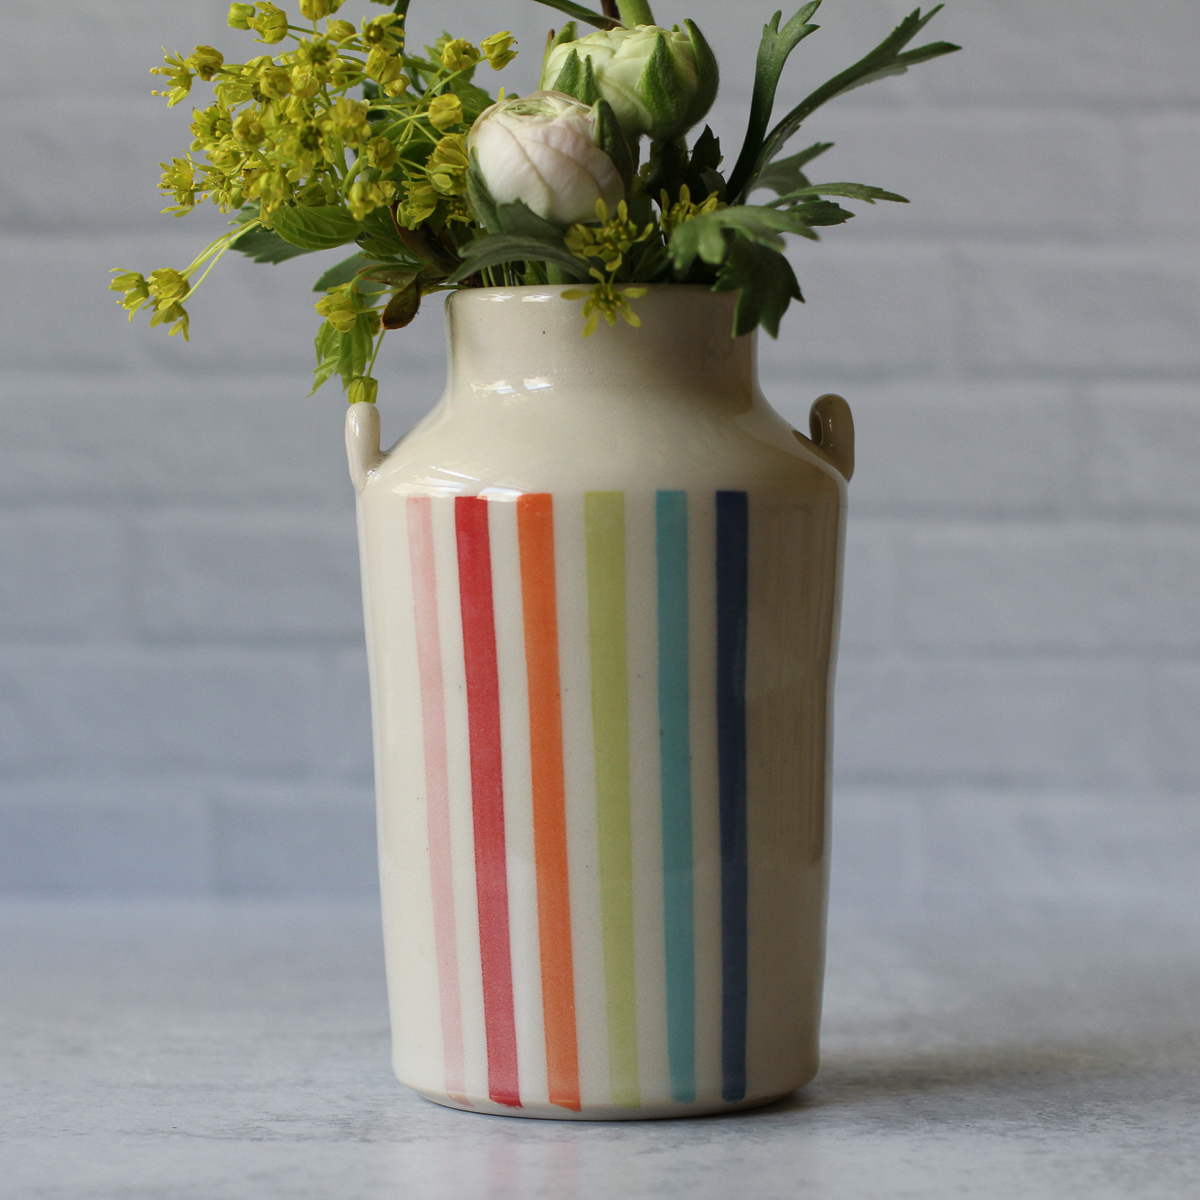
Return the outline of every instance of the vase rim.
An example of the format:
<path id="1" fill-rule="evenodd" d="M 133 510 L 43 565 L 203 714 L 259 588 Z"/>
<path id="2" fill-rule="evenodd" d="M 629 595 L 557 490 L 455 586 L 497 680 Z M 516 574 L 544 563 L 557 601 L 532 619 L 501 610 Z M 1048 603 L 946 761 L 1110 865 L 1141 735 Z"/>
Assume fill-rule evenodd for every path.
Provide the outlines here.
<path id="1" fill-rule="evenodd" d="M 519 285 L 508 287 L 484 287 L 458 288 L 450 294 L 448 302 L 453 303 L 462 298 L 489 299 L 496 303 L 511 299 L 531 299 L 539 294 L 551 298 L 560 298 L 566 291 L 585 288 L 589 285 L 582 283 L 563 284 Z M 711 295 L 717 303 L 732 304 L 736 298 L 736 292 L 719 292 L 703 284 L 658 283 L 648 284 L 635 284 L 617 284 L 618 288 L 635 287 L 645 290 L 647 295 L 659 296 L 674 292 L 691 297 L 702 295 Z"/>

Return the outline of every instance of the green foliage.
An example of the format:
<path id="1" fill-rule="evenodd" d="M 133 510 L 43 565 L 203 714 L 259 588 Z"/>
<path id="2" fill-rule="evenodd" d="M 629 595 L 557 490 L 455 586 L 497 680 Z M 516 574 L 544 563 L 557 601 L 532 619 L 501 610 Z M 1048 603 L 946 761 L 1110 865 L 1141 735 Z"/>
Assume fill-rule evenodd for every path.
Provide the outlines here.
<path id="1" fill-rule="evenodd" d="M 368 266 L 372 260 L 367 256 L 360 253 L 346 259 L 327 270 L 318 280 L 312 290 L 318 293 L 326 292 L 342 286 L 350 282 L 358 276 L 359 272 Z"/>
<path id="2" fill-rule="evenodd" d="M 919 8 L 905 18 L 887 39 L 857 63 L 813 92 L 784 118 L 766 138 L 740 188 L 730 188 L 739 197 L 753 188 L 759 175 L 811 114 L 834 98 L 849 91 L 887 77 L 905 74 L 910 67 L 958 51 L 960 47 L 947 42 L 934 43 L 905 53 L 905 48 L 928 24 L 944 5 L 939 4 L 923 16 Z"/>
<path id="3" fill-rule="evenodd" d="M 761 325 L 770 336 L 777 337 L 781 320 L 793 299 L 803 302 L 803 296 L 791 264 L 783 255 L 745 236 L 737 235 L 732 239 L 728 254 L 717 275 L 714 291 L 737 291 L 734 336 L 745 336 Z"/>
<path id="4" fill-rule="evenodd" d="M 739 206 L 701 215 L 681 225 L 674 231 L 669 244 L 670 257 L 678 276 L 685 277 L 698 259 L 713 266 L 719 266 L 726 262 L 735 241 L 743 241 L 780 253 L 786 248 L 784 234 L 791 233 L 815 239 L 812 229 L 795 213 L 756 206 Z"/>
<path id="5" fill-rule="evenodd" d="M 361 232 L 360 223 L 345 209 L 337 206 L 297 207 L 276 208 L 270 219 L 273 229 L 285 241 L 303 251 L 316 251 L 336 248 L 354 241 Z"/>
<path id="6" fill-rule="evenodd" d="M 315 389 L 338 375 L 352 400 L 373 400 L 378 386 L 371 374 L 383 333 L 410 325 L 428 294 L 460 287 L 579 282 L 589 331 L 602 319 L 639 324 L 633 304 L 652 283 L 690 283 L 736 293 L 735 336 L 761 327 L 774 337 L 790 302 L 804 299 L 786 252 L 788 235 L 817 240 L 817 229 L 843 224 L 855 214 L 833 200 L 907 202 L 895 193 L 857 183 L 814 184 L 805 171 L 833 146 L 822 141 L 786 158 L 782 149 L 812 113 L 840 94 L 958 50 L 945 41 L 909 48 L 940 9 L 915 10 L 871 53 L 817 89 L 772 127 L 777 93 L 791 54 L 819 28 L 811 21 L 823 0 L 808 0 L 786 24 L 777 12 L 763 29 L 745 141 L 727 177 L 719 141 L 708 127 L 689 144 L 675 129 L 693 129 L 714 102 L 719 76 L 716 56 L 694 23 L 684 22 L 703 84 L 696 95 L 665 36 L 657 36 L 639 85 L 641 98 L 664 118 L 652 124 L 646 164 L 639 170 L 640 140 L 626 133 L 600 90 L 606 76 L 588 55 L 560 50 L 557 87 L 596 109 L 595 137 L 624 182 L 625 199 L 614 213 L 600 203 L 594 219 L 563 229 L 519 202 L 496 204 L 468 147 L 467 132 L 494 100 L 482 79 L 514 58 L 514 38 L 505 30 L 476 44 L 445 33 L 421 52 L 406 46 L 404 20 L 411 0 L 372 0 L 388 11 L 356 26 L 332 13 L 312 25 L 294 25 L 274 4 L 234 5 L 229 24 L 258 39 L 244 63 L 230 62 L 213 46 L 165 56 L 163 94 L 172 107 L 191 95 L 195 80 L 213 85 L 213 102 L 193 112 L 190 149 L 164 166 L 161 188 L 175 202 L 167 211 L 182 217 L 205 198 L 233 215 L 235 228 L 209 245 L 187 268 L 119 272 L 111 284 L 128 314 L 147 309 L 151 323 L 188 336 L 187 300 L 228 249 L 265 264 L 344 246 L 355 251 L 318 278 Z M 623 23 L 572 0 L 534 0 L 568 17 L 550 47 L 571 46 L 583 24 L 610 31 Z M 619 0 L 624 25 L 654 23 L 646 0 Z M 758 189 L 775 193 L 767 203 L 747 203 Z"/>
<path id="7" fill-rule="evenodd" d="M 230 248 L 246 255 L 257 263 L 277 264 L 311 252 L 286 241 L 275 232 L 256 224 L 230 242 Z"/>
<path id="8" fill-rule="evenodd" d="M 468 244 L 461 251 L 463 265 L 449 280 L 453 283 L 461 282 L 489 268 L 530 261 L 551 264 L 565 272 L 569 280 L 586 281 L 589 277 L 588 268 L 565 247 L 561 231 L 556 228 L 554 240 L 526 235 L 506 233 L 487 234 Z"/>
<path id="9" fill-rule="evenodd" d="M 780 29 L 781 12 L 777 13 L 765 27 L 758 55 L 748 128 L 742 150 L 729 181 L 729 193 L 739 200 L 752 181 L 772 115 L 779 82 L 791 53 L 800 43 L 820 27 L 808 23 L 820 6 L 822 0 L 811 0 Z"/>
<path id="10" fill-rule="evenodd" d="M 871 186 L 852 183 L 831 183 L 802 187 L 792 192 L 779 196 L 777 200 L 771 202 L 771 206 L 791 205 L 793 201 L 801 201 L 811 197 L 826 196 L 836 196 L 857 199 L 872 204 L 879 200 L 901 203 L 910 203 L 905 197 Z"/>
<path id="11" fill-rule="evenodd" d="M 373 311 L 360 315 L 350 330 L 342 332 L 327 322 L 321 326 L 315 342 L 318 364 L 314 371 L 315 382 L 309 395 L 313 394 L 334 375 L 339 375 L 347 388 L 351 381 L 366 374 L 374 351 L 374 340 L 379 328 L 378 314 Z"/>
<path id="12" fill-rule="evenodd" d="M 611 18 L 587 8 L 570 0 L 536 0 L 536 2 L 564 13 L 574 20 L 581 21 L 596 28 L 605 30 L 613 28 L 620 23 Z"/>
<path id="13" fill-rule="evenodd" d="M 770 163 L 759 174 L 754 185 L 756 189 L 770 189 L 781 195 L 809 186 L 809 181 L 802 169 L 809 163 L 832 148 L 834 143 L 817 143 L 796 155 Z"/>

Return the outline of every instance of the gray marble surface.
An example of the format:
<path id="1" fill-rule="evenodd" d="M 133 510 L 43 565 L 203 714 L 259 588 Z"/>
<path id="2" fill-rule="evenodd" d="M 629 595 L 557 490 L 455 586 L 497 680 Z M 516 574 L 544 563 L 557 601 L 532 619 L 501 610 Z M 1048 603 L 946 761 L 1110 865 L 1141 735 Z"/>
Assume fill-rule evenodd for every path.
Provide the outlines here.
<path id="1" fill-rule="evenodd" d="M 0 1195 L 27 1200 L 239 1200 L 366 1200 L 459 1197 L 493 1200 L 895 1198 L 977 1197 L 1010 1200 L 1128 1197 L 1179 1200 L 1200 1190 L 1200 918 L 1195 905 L 988 903 L 978 898 L 888 919 L 877 910 L 834 908 L 822 1071 L 814 1085 L 779 1105 L 731 1117 L 638 1124 L 561 1124 L 478 1116 L 440 1109 L 411 1095 L 391 1078 L 377 916 L 366 904 L 14 902 L 0 908 Z"/>

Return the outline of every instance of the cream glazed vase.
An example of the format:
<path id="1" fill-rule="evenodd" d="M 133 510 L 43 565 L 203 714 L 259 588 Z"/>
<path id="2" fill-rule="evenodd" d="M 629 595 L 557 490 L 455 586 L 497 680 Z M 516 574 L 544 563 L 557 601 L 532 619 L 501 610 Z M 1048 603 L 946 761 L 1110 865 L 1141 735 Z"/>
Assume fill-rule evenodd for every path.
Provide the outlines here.
<path id="1" fill-rule="evenodd" d="M 585 340 L 580 308 L 556 287 L 458 291 L 448 302 L 450 382 L 438 407 L 384 456 L 375 406 L 352 405 L 346 437 L 358 505 L 375 742 L 383 921 L 396 1076 L 431 1101 L 476 1112 L 545 1118 L 636 1119 L 708 1113 L 763 1104 L 808 1082 L 817 1070 L 827 879 L 831 688 L 839 609 L 846 485 L 853 466 L 853 424 L 844 400 L 825 396 L 813 407 L 812 440 L 795 432 L 769 407 L 756 382 L 755 338 L 731 339 L 732 299 L 699 287 L 656 287 L 635 304 L 643 328 L 605 326 Z"/>

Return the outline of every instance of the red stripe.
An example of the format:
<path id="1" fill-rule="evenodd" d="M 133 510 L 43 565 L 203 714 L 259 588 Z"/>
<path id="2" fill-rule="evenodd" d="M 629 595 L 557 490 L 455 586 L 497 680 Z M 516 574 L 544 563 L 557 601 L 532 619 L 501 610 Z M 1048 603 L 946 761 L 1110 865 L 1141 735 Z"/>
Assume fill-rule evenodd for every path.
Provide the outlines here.
<path id="1" fill-rule="evenodd" d="M 455 506 L 461 610 L 463 627 L 468 716 L 476 874 L 490 1099 L 506 1106 L 520 1107 L 509 926 L 502 772 L 500 705 L 487 500 L 458 497 Z"/>

